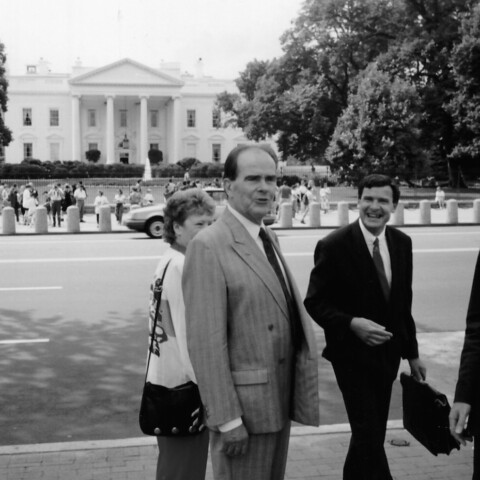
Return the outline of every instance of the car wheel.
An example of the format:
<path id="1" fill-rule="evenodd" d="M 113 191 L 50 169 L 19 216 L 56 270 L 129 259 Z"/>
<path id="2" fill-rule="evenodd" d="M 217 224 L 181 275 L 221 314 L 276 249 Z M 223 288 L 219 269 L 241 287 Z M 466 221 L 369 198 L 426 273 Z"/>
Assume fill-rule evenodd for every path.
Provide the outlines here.
<path id="1" fill-rule="evenodd" d="M 163 219 L 159 217 L 154 217 L 148 221 L 145 228 L 145 233 L 152 238 L 162 238 L 163 235 L 164 225 Z"/>

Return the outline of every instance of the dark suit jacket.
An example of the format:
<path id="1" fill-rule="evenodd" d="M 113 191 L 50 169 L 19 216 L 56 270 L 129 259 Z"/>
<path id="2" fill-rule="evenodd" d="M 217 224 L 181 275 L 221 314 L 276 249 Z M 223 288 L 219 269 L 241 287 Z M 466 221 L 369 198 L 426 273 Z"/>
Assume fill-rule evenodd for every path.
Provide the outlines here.
<path id="1" fill-rule="evenodd" d="M 480 410 L 480 254 L 476 265 L 468 310 L 467 314 L 465 340 L 462 352 L 458 380 L 455 395 L 455 402 L 463 402 L 472 405 L 472 412 L 470 418 L 470 427 L 476 435 L 480 435 L 480 416 L 478 413 Z"/>
<path id="2" fill-rule="evenodd" d="M 346 362 L 364 368 L 377 368 L 386 369 L 395 375 L 401 357 L 411 359 L 418 357 L 418 348 L 414 321 L 411 313 L 412 295 L 412 245 L 410 237 L 398 230 L 388 226 L 386 228 L 386 238 L 391 259 L 392 279 L 389 302 L 384 298 L 372 258 L 365 241 L 358 221 L 333 232 L 318 242 L 314 257 L 315 265 L 311 273 L 305 304 L 307 310 L 317 324 L 325 330 L 326 346 L 323 356 L 331 361 Z M 350 324 L 353 317 L 363 317 L 385 326 L 387 330 L 393 333 L 393 339 L 381 346 L 371 347 L 363 343 L 350 329 Z"/>

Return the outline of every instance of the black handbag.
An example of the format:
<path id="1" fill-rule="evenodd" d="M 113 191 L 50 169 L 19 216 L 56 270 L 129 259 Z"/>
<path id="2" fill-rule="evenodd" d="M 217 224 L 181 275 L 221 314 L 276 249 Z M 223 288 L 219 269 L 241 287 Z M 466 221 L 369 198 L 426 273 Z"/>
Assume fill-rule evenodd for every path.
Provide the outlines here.
<path id="1" fill-rule="evenodd" d="M 206 427 L 201 423 L 203 416 L 203 409 L 198 388 L 194 382 L 190 381 L 182 385 L 172 388 L 147 382 L 148 371 L 153 348 L 154 336 L 158 320 L 161 315 L 159 311 L 164 278 L 168 267 L 168 262 L 161 278 L 155 283 L 154 294 L 156 301 L 156 308 L 144 384 L 139 416 L 139 422 L 142 432 L 147 435 L 162 436 L 186 436 L 198 434 Z"/>
<path id="2" fill-rule="evenodd" d="M 451 435 L 449 428 L 449 415 L 451 407 L 446 396 L 435 389 L 425 382 L 420 382 L 406 372 L 402 372 L 400 376 L 400 382 L 402 386 L 403 422 L 405 429 L 434 455 L 443 454 L 449 455 L 452 449 L 460 450 L 460 446 L 456 439 Z"/>

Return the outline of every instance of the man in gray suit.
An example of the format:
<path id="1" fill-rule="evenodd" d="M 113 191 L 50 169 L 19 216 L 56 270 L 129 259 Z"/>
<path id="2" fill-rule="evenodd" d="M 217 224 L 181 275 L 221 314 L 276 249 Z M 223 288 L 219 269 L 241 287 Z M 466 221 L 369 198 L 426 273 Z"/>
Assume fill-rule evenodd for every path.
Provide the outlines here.
<path id="1" fill-rule="evenodd" d="M 311 321 L 305 311 L 292 275 L 280 251 L 275 234 L 263 226 L 263 217 L 271 211 L 276 185 L 276 161 L 268 151 L 256 146 L 240 146 L 231 151 L 225 163 L 224 183 L 229 203 L 222 216 L 210 227 L 201 232 L 190 242 L 186 257 L 183 278 L 188 348 L 204 405 L 206 422 L 210 430 L 212 464 L 215 480 L 282 480 L 285 472 L 291 420 L 308 425 L 318 425 L 318 382 L 316 346 Z"/>

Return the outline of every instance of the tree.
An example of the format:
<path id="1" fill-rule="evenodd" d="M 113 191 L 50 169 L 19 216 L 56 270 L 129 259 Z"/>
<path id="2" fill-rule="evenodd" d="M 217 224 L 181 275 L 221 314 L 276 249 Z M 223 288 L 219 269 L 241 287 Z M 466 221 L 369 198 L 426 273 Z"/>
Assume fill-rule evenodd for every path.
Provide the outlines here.
<path id="1" fill-rule="evenodd" d="M 454 48 L 461 40 L 461 16 L 471 10 L 478 0 L 404 0 L 405 8 L 405 16 L 403 20 L 404 29 L 402 33 L 378 62 L 381 68 L 410 81 L 415 84 L 419 94 L 424 115 L 420 125 L 422 143 L 429 152 L 430 161 L 433 173 L 439 176 L 449 175 L 452 186 L 457 185 L 459 176 L 456 170 L 456 165 L 450 161 L 450 155 L 455 146 L 456 138 L 453 118 L 447 107 L 455 93 L 456 88 L 451 62 L 451 58 Z"/>
<path id="2" fill-rule="evenodd" d="M 0 144 L 7 147 L 12 140 L 12 133 L 10 129 L 5 125 L 4 120 L 4 114 L 7 110 L 7 106 L 8 98 L 7 94 L 8 86 L 8 82 L 5 76 L 5 67 L 4 67 L 7 58 L 4 52 L 4 44 L 0 42 Z"/>
<path id="3" fill-rule="evenodd" d="M 397 78 L 391 79 L 389 75 L 379 70 L 374 62 L 358 77 L 358 88 L 350 95 L 347 108 L 339 119 L 329 147 L 326 153 L 326 157 L 332 165 L 332 169 L 355 181 L 369 173 L 386 173 L 393 177 L 399 176 L 408 180 L 413 172 L 421 167 L 424 157 L 420 142 L 420 131 L 418 127 L 421 117 L 419 109 L 419 97 L 414 86 L 404 80 Z"/>
<path id="4" fill-rule="evenodd" d="M 450 160 L 457 166 L 459 171 L 465 170 L 473 172 L 477 177 L 480 173 L 480 6 L 477 6 L 471 13 L 464 16 L 461 29 L 462 41 L 453 49 L 452 61 L 456 90 L 447 108 L 453 118 L 457 141 L 449 156 Z"/>
<path id="5" fill-rule="evenodd" d="M 219 97 L 219 107 L 236 121 L 236 125 L 244 129 L 247 137 L 258 141 L 268 136 L 277 135 L 278 148 L 284 159 L 292 155 L 304 161 L 311 160 L 319 161 L 327 147 L 339 116 L 347 104 L 351 81 L 381 52 L 385 52 L 401 25 L 401 9 L 389 0 L 306 0 L 300 14 L 292 27 L 281 38 L 284 53 L 281 58 L 268 62 L 251 61 L 237 82 L 240 95 L 224 95 Z"/>

